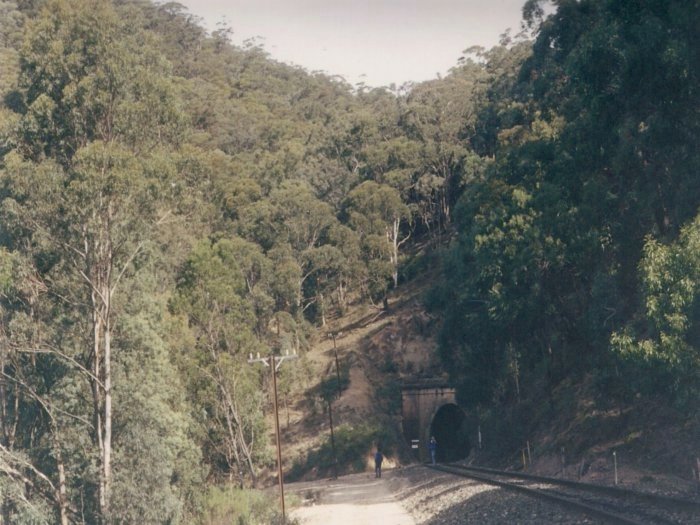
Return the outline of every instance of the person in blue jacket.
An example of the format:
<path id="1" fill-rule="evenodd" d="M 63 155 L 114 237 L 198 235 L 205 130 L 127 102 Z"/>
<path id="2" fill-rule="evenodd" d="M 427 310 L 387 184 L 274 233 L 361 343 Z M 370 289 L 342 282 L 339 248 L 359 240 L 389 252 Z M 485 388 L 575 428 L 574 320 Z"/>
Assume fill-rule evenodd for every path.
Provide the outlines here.
<path id="1" fill-rule="evenodd" d="M 374 457 L 375 463 L 375 477 L 377 478 L 381 478 L 381 468 L 383 460 L 383 455 L 380 449 L 378 448 L 376 452 Z"/>
<path id="2" fill-rule="evenodd" d="M 436 463 L 436 457 L 437 441 L 436 441 L 434 436 L 431 436 L 431 437 L 428 444 L 428 448 L 430 453 L 431 459 L 432 464 L 435 465 Z"/>

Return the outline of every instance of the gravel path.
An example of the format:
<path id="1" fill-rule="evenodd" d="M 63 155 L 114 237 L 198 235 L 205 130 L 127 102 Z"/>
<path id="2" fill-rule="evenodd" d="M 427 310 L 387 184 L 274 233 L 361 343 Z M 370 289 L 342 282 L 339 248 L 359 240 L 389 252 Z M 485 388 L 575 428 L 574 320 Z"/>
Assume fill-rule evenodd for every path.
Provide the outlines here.
<path id="1" fill-rule="evenodd" d="M 492 525 L 505 523 L 523 525 L 563 524 L 570 525 L 597 524 L 601 522 L 550 504 L 488 485 L 447 474 L 433 471 L 421 466 L 412 466 L 404 468 L 386 471 L 382 479 L 378 480 L 368 473 L 341 477 L 337 480 L 289 484 L 289 490 L 297 494 L 304 505 L 293 510 L 291 515 L 299 520 L 302 525 L 458 525 L 469 524 Z"/>
<path id="2" fill-rule="evenodd" d="M 291 517 L 299 520 L 302 525 L 374 525 L 378 523 L 382 525 L 415 525 L 413 518 L 397 501 L 386 478 L 376 479 L 373 474 L 358 474 L 342 477 L 337 480 L 331 480 L 308 483 L 296 483 L 288 485 L 288 489 L 302 499 L 305 505 L 292 510 Z"/>

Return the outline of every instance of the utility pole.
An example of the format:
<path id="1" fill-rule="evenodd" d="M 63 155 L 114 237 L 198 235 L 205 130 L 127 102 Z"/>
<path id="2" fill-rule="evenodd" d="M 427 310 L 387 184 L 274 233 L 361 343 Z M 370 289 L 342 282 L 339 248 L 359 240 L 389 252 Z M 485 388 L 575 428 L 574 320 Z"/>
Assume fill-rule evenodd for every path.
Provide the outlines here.
<path id="1" fill-rule="evenodd" d="M 329 417 L 331 442 L 333 458 L 334 479 L 338 479 L 338 463 L 335 445 L 333 424 L 332 411 L 332 402 L 329 396 L 327 400 Z M 328 333 L 328 336 L 332 338 L 336 368 L 337 390 L 337 398 L 340 399 L 341 395 L 341 388 L 338 353 L 337 354 L 336 336 L 341 334 L 343 332 L 337 332 L 333 331 Z"/>
<path id="2" fill-rule="evenodd" d="M 335 445 L 333 423 L 331 403 L 331 399 L 327 399 L 329 417 L 330 427 L 331 444 L 332 448 L 333 459 L 334 479 L 338 479 L 338 462 L 337 458 Z"/>
<path id="3" fill-rule="evenodd" d="M 281 508 L 283 523 L 286 523 L 284 489 L 282 462 L 280 433 L 279 426 L 278 405 L 278 401 L 276 377 L 278 370 L 283 361 L 297 358 L 296 350 L 291 356 L 287 350 L 286 355 L 278 356 L 271 354 L 267 357 L 260 357 L 259 352 L 254 359 L 252 353 L 249 356 L 249 363 L 261 362 L 266 366 L 271 368 L 273 383 L 273 400 L 275 416 L 275 427 L 277 451 L 278 481 L 279 481 Z"/>
<path id="4" fill-rule="evenodd" d="M 341 386 L 339 368 L 339 362 L 336 344 L 336 335 L 341 335 L 343 332 L 329 332 L 328 334 L 331 338 L 332 336 L 334 353 L 336 368 L 337 387 L 338 393 L 338 400 L 341 396 Z"/>

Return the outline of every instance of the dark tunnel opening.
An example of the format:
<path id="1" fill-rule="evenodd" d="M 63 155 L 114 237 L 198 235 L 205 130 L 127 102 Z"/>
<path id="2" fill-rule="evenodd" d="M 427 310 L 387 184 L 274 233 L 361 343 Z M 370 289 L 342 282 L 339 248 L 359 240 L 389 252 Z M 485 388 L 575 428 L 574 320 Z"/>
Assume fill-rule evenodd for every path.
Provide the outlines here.
<path id="1" fill-rule="evenodd" d="M 438 445 L 436 451 L 436 460 L 439 462 L 451 462 L 464 459 L 469 455 L 471 448 L 466 421 L 466 417 L 464 413 L 457 405 L 451 404 L 446 404 L 439 409 L 433 418 L 430 429 L 430 435 L 435 437 Z"/>

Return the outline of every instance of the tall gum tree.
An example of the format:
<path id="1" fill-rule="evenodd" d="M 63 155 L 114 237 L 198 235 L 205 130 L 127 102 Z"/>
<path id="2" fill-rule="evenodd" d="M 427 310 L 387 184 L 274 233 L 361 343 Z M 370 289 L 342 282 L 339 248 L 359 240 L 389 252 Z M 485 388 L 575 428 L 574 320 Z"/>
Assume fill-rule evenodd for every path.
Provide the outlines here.
<path id="1" fill-rule="evenodd" d="M 399 249 L 410 237 L 410 232 L 403 232 L 401 228 L 402 223 L 410 221 L 412 217 L 410 209 L 402 200 L 398 191 L 393 187 L 371 181 L 366 181 L 351 191 L 346 202 L 346 209 L 351 226 L 365 239 L 377 236 L 385 238 L 388 257 L 388 262 L 391 268 L 391 278 L 395 288 L 398 284 Z"/>
<path id="2" fill-rule="evenodd" d="M 177 292 L 170 306 L 178 314 L 186 316 L 194 338 L 182 355 L 191 379 L 188 387 L 191 395 L 202 409 L 207 436 L 205 448 L 210 459 L 211 475 L 217 477 L 225 474 L 232 483 L 237 477 L 240 483 L 244 482 L 244 472 L 248 472 L 254 484 L 256 475 L 255 463 L 259 460 L 265 445 L 262 415 L 262 397 L 255 381 L 258 373 L 245 362 L 250 353 L 267 353 L 266 346 L 255 336 L 256 312 L 254 292 L 256 281 L 261 277 L 250 262 L 254 254 L 249 243 L 238 239 L 219 241 L 213 245 L 203 242 L 193 250 L 178 275 Z"/>
<path id="3" fill-rule="evenodd" d="M 71 293 L 63 307 L 85 309 L 85 345 L 76 361 L 86 363 L 92 396 L 92 436 L 98 459 L 99 475 L 96 506 L 100 521 L 108 520 L 112 479 L 113 363 L 113 337 L 120 315 L 114 300 L 124 280 L 132 274 L 135 262 L 157 227 L 163 209 L 160 196 L 170 171 L 164 148 L 177 142 L 183 129 L 181 114 L 172 91 L 167 61 L 151 50 L 147 35 L 133 30 L 127 20 L 122 20 L 108 2 L 97 0 L 51 0 L 29 28 L 20 56 L 20 88 L 24 98 L 24 111 L 20 121 L 16 152 L 9 155 L 6 172 L 10 195 L 8 201 L 17 218 L 24 223 L 35 239 L 41 239 L 61 260 L 73 279 Z M 32 169 L 49 163 L 52 169 Z"/>

